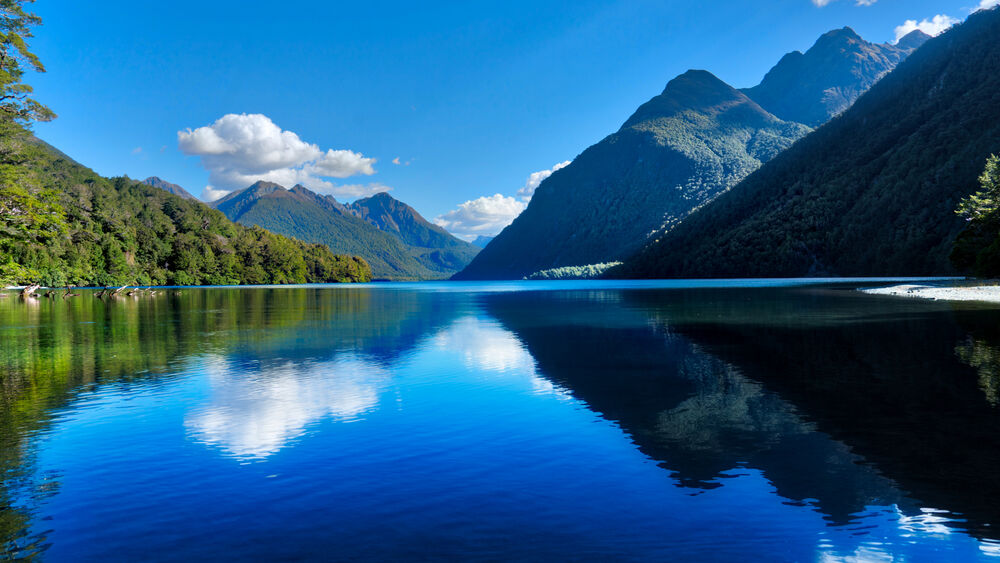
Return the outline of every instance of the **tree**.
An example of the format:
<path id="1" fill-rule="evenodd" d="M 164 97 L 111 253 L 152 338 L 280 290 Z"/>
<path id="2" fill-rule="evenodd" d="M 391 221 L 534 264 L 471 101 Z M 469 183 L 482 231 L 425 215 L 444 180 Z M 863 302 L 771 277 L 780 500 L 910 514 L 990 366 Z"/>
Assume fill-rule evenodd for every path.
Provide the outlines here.
<path id="1" fill-rule="evenodd" d="M 34 0 L 0 0 L 0 110 L 4 118 L 27 127 L 34 121 L 48 121 L 55 117 L 54 113 L 31 96 L 33 88 L 22 81 L 26 68 L 39 72 L 45 72 L 43 65 L 36 55 L 29 50 L 26 40 L 32 37 L 31 29 L 41 23 L 41 19 L 36 15 L 26 11 L 24 5 Z"/>
<path id="2" fill-rule="evenodd" d="M 963 199 L 955 212 L 970 221 L 981 220 L 1000 209 L 1000 157 L 992 154 L 987 160 L 986 168 L 979 178 L 981 189 L 975 193 Z"/>
<path id="3" fill-rule="evenodd" d="M 951 255 L 952 264 L 961 271 L 969 271 L 980 277 L 1000 277 L 1000 157 L 992 154 L 987 160 L 985 170 L 979 178 L 980 190 L 962 200 L 955 212 L 967 219 L 967 226 L 956 238 Z"/>

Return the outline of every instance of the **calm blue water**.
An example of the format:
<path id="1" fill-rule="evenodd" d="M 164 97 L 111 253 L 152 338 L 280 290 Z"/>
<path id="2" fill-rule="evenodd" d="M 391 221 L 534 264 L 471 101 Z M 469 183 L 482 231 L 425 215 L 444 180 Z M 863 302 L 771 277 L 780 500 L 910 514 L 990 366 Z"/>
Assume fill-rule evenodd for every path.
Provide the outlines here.
<path id="1" fill-rule="evenodd" d="M 276 288 L 176 289 L 150 297 L 104 302 L 87 293 L 76 299 L 0 300 L 0 471 L 0 542 L 8 555 L 56 561 L 379 560 L 395 559 L 586 560 L 989 560 L 1000 554 L 1000 307 L 863 295 L 852 290 L 875 282 L 549 282 L 402 284 Z"/>

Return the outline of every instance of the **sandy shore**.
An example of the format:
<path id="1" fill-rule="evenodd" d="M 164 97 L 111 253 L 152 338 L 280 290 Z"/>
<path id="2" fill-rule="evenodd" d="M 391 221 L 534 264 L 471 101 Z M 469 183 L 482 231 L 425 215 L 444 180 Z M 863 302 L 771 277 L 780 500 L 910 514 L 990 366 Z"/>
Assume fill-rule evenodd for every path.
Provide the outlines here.
<path id="1" fill-rule="evenodd" d="M 860 290 L 865 293 L 880 295 L 888 295 L 937 300 L 960 301 L 975 301 L 1000 303 L 1000 286 L 941 287 L 924 285 L 899 285 L 889 287 Z"/>

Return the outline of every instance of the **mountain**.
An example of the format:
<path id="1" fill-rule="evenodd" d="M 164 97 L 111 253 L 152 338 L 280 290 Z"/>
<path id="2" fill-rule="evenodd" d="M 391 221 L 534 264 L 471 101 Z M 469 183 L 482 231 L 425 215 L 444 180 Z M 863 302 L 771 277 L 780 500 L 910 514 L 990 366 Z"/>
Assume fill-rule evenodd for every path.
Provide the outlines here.
<path id="1" fill-rule="evenodd" d="M 964 23 L 931 40 L 860 97 L 851 108 L 804 139 L 626 262 L 614 275 L 637 277 L 788 277 L 814 275 L 940 275 L 954 272 L 949 260 L 953 242 L 966 223 L 953 212 L 959 200 L 977 190 L 977 179 L 991 153 L 1000 153 L 1000 41 L 1000 8 L 973 13 Z"/>
<path id="2" fill-rule="evenodd" d="M 410 207 L 385 194 L 381 194 L 360 200 L 349 206 L 341 203 L 331 196 L 321 196 L 298 184 L 289 190 L 277 184 L 261 181 L 245 189 L 231 193 L 211 204 L 232 220 L 245 225 L 256 225 L 269 230 L 310 242 L 326 244 L 332 251 L 360 255 L 371 265 L 373 274 L 377 279 L 438 279 L 446 277 L 465 266 L 478 249 L 428 222 Z"/>
<path id="3" fill-rule="evenodd" d="M 323 245 L 307 244 L 259 229 L 240 226 L 203 204 L 127 178 L 104 178 L 22 131 L 4 123 L 0 137 L 5 159 L 12 154 L 5 150 L 16 146 L 16 164 L 4 161 L 4 177 L 0 181 L 0 285 L 36 283 L 51 286 L 74 285 L 147 285 L 266 284 L 370 280 L 370 270 L 363 260 L 350 256 L 335 256 Z"/>
<path id="4" fill-rule="evenodd" d="M 161 189 L 185 199 L 198 201 L 196 198 L 179 185 L 168 182 L 156 176 L 145 178 L 142 183 Z"/>
<path id="5" fill-rule="evenodd" d="M 670 81 L 662 93 L 641 106 L 618 131 L 582 152 L 570 165 L 556 171 L 539 185 L 526 210 L 488 245 L 455 279 L 495 279 L 518 278 L 546 269 L 615 261 L 641 248 L 650 233 L 681 220 L 694 209 L 724 191 L 808 132 L 809 127 L 779 120 L 743 94 L 704 70 L 692 70 Z"/>
<path id="6" fill-rule="evenodd" d="M 382 231 L 392 234 L 408 245 L 428 250 L 420 254 L 421 260 L 431 269 L 443 271 L 456 271 L 465 267 L 482 248 L 455 237 L 441 227 L 429 222 L 411 207 L 391 197 L 388 193 L 382 192 L 367 198 L 360 199 L 346 207 L 351 213 Z"/>
<path id="7" fill-rule="evenodd" d="M 864 92 L 931 37 L 917 29 L 905 36 L 896 44 L 875 44 L 864 40 L 848 27 L 824 33 L 806 53 L 794 51 L 785 55 L 765 76 L 759 85 L 742 91 L 762 107 L 779 118 L 817 127 L 845 110 Z"/>
<path id="8" fill-rule="evenodd" d="M 471 244 L 480 248 L 484 248 L 496 237 L 490 236 L 478 235 L 471 243 Z"/>

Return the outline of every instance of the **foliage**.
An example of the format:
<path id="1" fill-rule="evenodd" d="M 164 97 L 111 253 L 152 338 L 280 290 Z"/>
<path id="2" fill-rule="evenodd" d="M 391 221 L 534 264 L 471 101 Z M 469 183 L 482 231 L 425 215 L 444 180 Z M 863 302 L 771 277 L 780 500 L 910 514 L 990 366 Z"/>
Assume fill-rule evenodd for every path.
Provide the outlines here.
<path id="1" fill-rule="evenodd" d="M 32 37 L 31 28 L 41 23 L 40 18 L 24 9 L 25 0 L 0 0 L 0 113 L 3 119 L 28 126 L 32 121 L 46 121 L 56 117 L 52 111 L 30 96 L 33 91 L 32 87 L 22 81 L 26 68 L 40 73 L 45 71 L 40 59 L 28 49 L 27 40 Z"/>
<path id="2" fill-rule="evenodd" d="M 525 279 L 532 280 L 553 280 L 576 279 L 591 279 L 599 277 L 606 271 L 614 267 L 621 265 L 621 261 L 578 266 L 568 266 L 540 271 L 532 274 Z"/>
<path id="3" fill-rule="evenodd" d="M 970 16 L 965 23 L 928 42 L 864 94 L 850 109 L 798 143 L 658 239 L 610 274 L 631 277 L 786 277 L 828 275 L 940 275 L 955 272 L 949 257 L 954 240 L 967 224 L 952 212 L 960 200 L 973 192 L 985 158 L 1000 150 L 1000 108 L 995 99 L 1000 86 L 1000 10 L 984 10 Z"/>
<path id="4" fill-rule="evenodd" d="M 962 200 L 955 212 L 966 219 L 966 227 L 957 238 L 951 254 L 952 263 L 960 271 L 973 273 L 982 277 L 1000 277 L 1000 158 L 992 154 L 988 159 L 984 172 L 979 178 L 980 190 Z"/>
<path id="5" fill-rule="evenodd" d="M 35 142 L 22 151 L 23 162 L 3 167 L 0 201 L 7 211 L 0 236 L 0 283 L 39 283 L 52 286 L 71 285 L 212 285 L 368 281 L 371 271 L 361 258 L 334 255 L 329 249 L 276 235 L 259 228 L 249 228 L 233 224 L 220 213 L 201 204 L 125 178 L 106 179 Z"/>
<path id="6" fill-rule="evenodd" d="M 977 192 L 963 199 L 959 204 L 956 213 L 970 221 L 981 220 L 1000 209 L 1000 158 L 992 154 L 987 160 L 986 168 L 979 178 L 981 189 Z"/>

